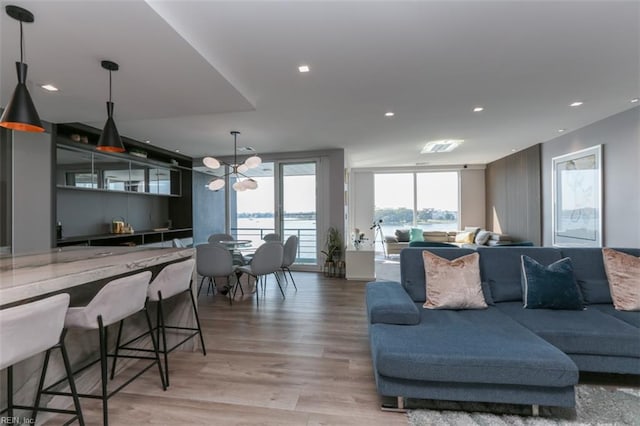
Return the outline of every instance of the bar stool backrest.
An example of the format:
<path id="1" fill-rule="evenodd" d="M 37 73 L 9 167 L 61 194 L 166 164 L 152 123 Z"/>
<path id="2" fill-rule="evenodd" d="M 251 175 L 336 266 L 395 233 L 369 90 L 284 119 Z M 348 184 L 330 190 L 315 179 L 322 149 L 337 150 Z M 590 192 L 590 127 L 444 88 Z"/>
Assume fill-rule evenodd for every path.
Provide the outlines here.
<path id="1" fill-rule="evenodd" d="M 163 268 L 149 286 L 147 295 L 150 301 L 155 301 L 159 300 L 158 292 L 161 292 L 163 299 L 166 299 L 183 292 L 190 288 L 191 280 L 195 264 L 195 259 L 187 259 L 189 260 L 173 263 L 168 265 Z"/>
<path id="2" fill-rule="evenodd" d="M 105 327 L 121 320 L 143 309 L 146 301 L 148 287 L 151 276 L 150 270 L 111 281 L 100 290 L 86 307 L 70 307 L 65 323 L 66 327 L 89 329 L 95 329 L 99 327 L 97 317 L 101 316 Z"/>
<path id="3" fill-rule="evenodd" d="M 6 309 L 0 310 L 0 370 L 48 349 L 56 345 L 59 341 L 68 307 L 70 298 L 69 294 L 63 293 L 33 302 Z"/>

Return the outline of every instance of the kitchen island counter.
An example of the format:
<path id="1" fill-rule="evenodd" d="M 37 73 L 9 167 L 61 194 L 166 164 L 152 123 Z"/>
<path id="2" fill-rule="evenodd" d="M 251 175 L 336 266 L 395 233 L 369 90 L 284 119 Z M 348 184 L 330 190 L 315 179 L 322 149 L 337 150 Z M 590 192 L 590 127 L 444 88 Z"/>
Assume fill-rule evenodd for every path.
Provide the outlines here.
<path id="1" fill-rule="evenodd" d="M 192 257 L 195 251 L 191 248 L 112 247 L 66 247 L 32 254 L 20 255 L 5 255 L 0 257 L 0 306 L 7 306 L 69 289 L 89 283 L 100 281 Z"/>

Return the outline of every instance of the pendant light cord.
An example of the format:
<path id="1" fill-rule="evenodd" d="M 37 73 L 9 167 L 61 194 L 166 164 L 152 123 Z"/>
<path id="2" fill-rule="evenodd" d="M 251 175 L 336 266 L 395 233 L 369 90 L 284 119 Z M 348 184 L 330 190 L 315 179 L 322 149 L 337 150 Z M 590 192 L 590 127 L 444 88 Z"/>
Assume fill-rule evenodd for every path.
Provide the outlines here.
<path id="1" fill-rule="evenodd" d="M 24 22 L 20 21 L 20 62 L 23 63 L 23 50 L 24 46 L 23 29 L 23 23 Z"/>
<path id="2" fill-rule="evenodd" d="M 109 70 L 109 102 L 112 102 L 112 72 L 113 71 Z"/>

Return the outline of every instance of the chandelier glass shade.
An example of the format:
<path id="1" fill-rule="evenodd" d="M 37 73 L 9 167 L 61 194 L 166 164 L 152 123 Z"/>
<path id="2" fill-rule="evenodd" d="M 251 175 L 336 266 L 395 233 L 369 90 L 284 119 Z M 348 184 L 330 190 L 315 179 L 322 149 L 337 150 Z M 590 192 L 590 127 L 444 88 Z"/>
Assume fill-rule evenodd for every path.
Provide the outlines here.
<path id="1" fill-rule="evenodd" d="M 221 176 L 217 176 L 210 180 L 206 186 L 210 190 L 217 191 L 223 188 L 227 177 L 233 177 L 236 181 L 232 184 L 232 188 L 239 192 L 247 190 L 253 190 L 257 189 L 258 185 L 257 181 L 245 175 L 251 169 L 258 167 L 262 162 L 261 158 L 256 155 L 251 156 L 241 163 L 238 162 L 237 147 L 237 135 L 241 133 L 238 131 L 231 131 L 230 133 L 234 138 L 234 158 L 232 163 L 228 163 L 217 159 L 213 157 L 204 157 L 203 164 L 210 169 L 215 170 L 225 165 L 228 169 L 227 173 Z"/>

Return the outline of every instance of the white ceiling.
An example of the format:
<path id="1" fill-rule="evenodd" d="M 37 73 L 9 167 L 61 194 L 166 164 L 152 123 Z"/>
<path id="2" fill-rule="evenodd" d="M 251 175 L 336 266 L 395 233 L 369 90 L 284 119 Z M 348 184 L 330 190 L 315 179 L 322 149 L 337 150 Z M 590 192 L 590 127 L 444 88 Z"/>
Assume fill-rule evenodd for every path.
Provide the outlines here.
<path id="1" fill-rule="evenodd" d="M 54 122 L 83 122 L 102 128 L 108 91 L 108 73 L 99 66 L 101 58 L 119 62 L 121 70 L 113 74 L 115 117 L 121 134 L 196 157 L 231 154 L 233 144 L 228 130 L 240 129 L 239 144 L 252 146 L 260 153 L 344 147 L 351 166 L 362 167 L 410 165 L 483 164 L 558 135 L 558 128 L 573 130 L 635 106 L 628 101 L 640 95 L 640 2 L 636 1 L 518 1 L 165 1 L 1 1 L 22 6 L 34 12 L 35 22 L 24 27 L 32 95 L 42 119 Z M 14 63 L 19 57 L 19 25 L 3 12 L 0 22 L 0 105 L 5 105 L 16 83 Z M 426 141 L 447 138 L 466 139 L 464 145 L 449 154 L 419 154 Z M 48 94 L 37 85 L 52 82 L 61 91 Z M 304 63 L 312 67 L 309 74 L 298 74 L 297 66 Z M 574 99 L 586 102 L 579 108 L 567 107 Z M 470 111 L 477 104 L 487 108 L 482 114 Z M 397 114 L 392 118 L 383 117 L 388 109 Z"/>

